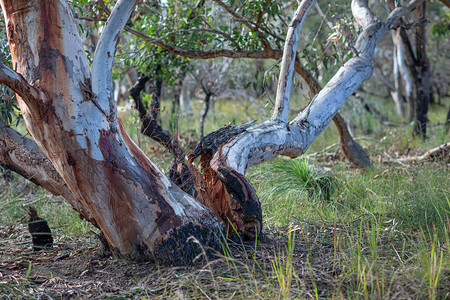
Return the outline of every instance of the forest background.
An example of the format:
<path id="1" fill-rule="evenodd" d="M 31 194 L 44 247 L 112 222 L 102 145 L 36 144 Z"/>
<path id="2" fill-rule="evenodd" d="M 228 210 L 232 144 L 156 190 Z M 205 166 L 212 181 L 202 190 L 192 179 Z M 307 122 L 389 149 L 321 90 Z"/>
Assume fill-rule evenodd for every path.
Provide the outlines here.
<path id="1" fill-rule="evenodd" d="M 1 235 L 0 289 L 4 295 L 27 297 L 71 295 L 88 296 L 227 298 L 322 298 L 444 298 L 449 297 L 450 275 L 449 246 L 450 212 L 448 163 L 449 113 L 448 78 L 449 62 L 448 58 L 450 13 L 444 2 L 427 2 L 425 16 L 405 17 L 402 27 L 387 34 L 376 48 L 374 75 L 362 85 L 340 110 L 350 133 L 363 147 L 371 159 L 374 168 L 359 169 L 350 163 L 339 146 L 339 133 L 332 124 L 316 139 L 306 154 L 296 159 L 277 158 L 249 169 L 247 173 L 259 196 L 263 212 L 264 235 L 257 242 L 227 241 L 219 257 L 200 266 L 167 267 L 148 263 L 138 263 L 102 256 L 97 240 L 98 229 L 79 218 L 67 203 L 5 170 L 2 180 L 0 209 Z M 274 105 L 286 26 L 298 2 L 247 1 L 237 2 L 169 1 L 162 3 L 142 1 L 131 17 L 119 43 L 114 66 L 115 97 L 119 105 L 119 115 L 129 135 L 167 174 L 174 157 L 186 155 L 195 148 L 201 137 L 228 124 L 238 125 L 270 118 Z M 347 1 L 321 2 L 312 8 L 303 26 L 297 53 L 304 67 L 318 83 L 324 85 L 348 59 L 355 55 L 353 47 L 358 30 Z M 107 1 L 72 1 L 71 8 L 87 51 L 92 57 L 98 36 L 115 3 Z M 429 111 L 425 110 L 427 122 L 426 132 L 417 127 L 417 107 L 424 104 L 417 100 L 415 91 L 417 82 L 401 42 L 401 30 L 405 31 L 412 47 L 412 54 L 417 62 L 420 54 L 415 47 L 419 37 L 426 46 L 426 56 L 429 63 Z M 47 254 L 32 254 L 23 206 L 33 204 L 50 223 L 56 238 L 56 248 Z M 12 92 L 2 85 L 1 122 L 27 135 Z M 310 85 L 301 74 L 294 74 L 289 114 L 295 115 L 315 97 Z M 374 1 L 369 4 L 377 15 L 386 16 L 389 12 L 389 3 Z M 2 63 L 9 61 L 6 29 L 3 24 Z M 170 143 L 151 140 L 157 130 L 170 135 Z M 442 146 L 440 155 L 422 156 L 426 151 Z M 137 98 L 146 112 L 138 111 Z M 138 98 L 129 90 L 138 87 Z M 425 36 L 416 30 L 423 26 Z"/>

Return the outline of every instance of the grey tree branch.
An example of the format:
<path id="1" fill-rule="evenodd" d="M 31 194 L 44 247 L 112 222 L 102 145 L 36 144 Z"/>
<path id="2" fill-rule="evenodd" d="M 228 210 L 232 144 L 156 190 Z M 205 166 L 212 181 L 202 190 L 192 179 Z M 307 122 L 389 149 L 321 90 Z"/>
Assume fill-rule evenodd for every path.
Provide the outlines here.
<path id="1" fill-rule="evenodd" d="M 101 108 L 101 110 L 109 112 L 110 122 L 115 123 L 117 116 L 117 110 L 113 95 L 112 76 L 112 67 L 117 44 L 119 43 L 120 34 L 125 26 L 137 0 L 119 0 L 115 6 L 108 19 L 101 35 L 95 51 L 92 67 L 92 90 L 96 98 L 96 102 Z"/>
<path id="2" fill-rule="evenodd" d="M 39 91 L 35 88 L 26 82 L 26 80 L 19 74 L 8 67 L 2 63 L 0 63 L 0 83 L 7 86 L 21 97 L 22 97 L 25 103 L 29 103 L 33 101 L 39 97 Z"/>
<path id="3" fill-rule="evenodd" d="M 284 122 L 288 121 L 289 104 L 293 73 L 295 68 L 294 67 L 296 59 L 296 53 L 300 32 L 305 19 L 315 0 L 308 0 L 306 1 L 302 1 L 295 13 L 292 21 L 290 24 L 286 37 L 285 44 L 277 90 L 275 107 L 272 119 Z"/>
<path id="4" fill-rule="evenodd" d="M 50 161 L 42 152 L 34 141 L 22 135 L 8 126 L 0 120 L 0 162 L 12 171 L 40 186 L 52 193 L 64 197 L 84 218 L 88 219 L 95 224 L 95 222 L 88 212 L 78 202 Z"/>

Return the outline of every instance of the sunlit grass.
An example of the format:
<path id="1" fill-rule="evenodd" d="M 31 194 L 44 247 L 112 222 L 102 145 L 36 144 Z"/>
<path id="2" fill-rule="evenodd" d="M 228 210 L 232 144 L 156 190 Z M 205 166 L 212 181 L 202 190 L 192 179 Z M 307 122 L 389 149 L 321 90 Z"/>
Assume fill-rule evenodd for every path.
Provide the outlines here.
<path id="1" fill-rule="evenodd" d="M 355 137 L 370 135 L 374 140 L 360 140 L 372 156 L 376 168 L 364 172 L 350 167 L 348 163 L 332 164 L 325 172 L 323 164 L 303 158 L 293 159 L 278 158 L 250 169 L 247 174 L 257 191 L 263 208 L 264 234 L 273 234 L 285 242 L 266 255 L 264 263 L 255 253 L 260 241 L 250 246 L 243 242 L 223 243 L 223 254 L 196 271 L 178 271 L 176 276 L 163 275 L 138 279 L 133 289 L 123 292 L 123 297 L 134 297 L 139 294 L 142 299 L 195 298 L 302 299 L 306 298 L 349 299 L 396 299 L 399 295 L 419 299 L 445 299 L 450 294 L 450 199 L 450 177 L 446 163 L 423 163 L 412 165 L 386 164 L 381 162 L 385 151 L 394 157 L 410 152 L 421 153 L 448 140 L 448 135 L 442 137 L 442 126 L 434 125 L 429 128 L 430 138 L 424 141 L 412 138 L 410 125 L 388 128 L 377 125 L 376 120 L 361 118 L 354 133 Z M 57 236 L 77 237 L 81 236 L 95 238 L 93 226 L 80 219 L 68 204 L 40 189 L 30 189 L 25 181 L 16 179 L 7 185 L 2 185 L 0 208 L 0 223 L 25 223 L 27 217 L 22 205 L 31 203 L 36 206 L 40 215 L 47 220 Z M 215 130 L 229 123 L 241 124 L 258 118 L 250 106 L 245 113 L 238 102 L 227 101 L 217 104 L 206 121 L 206 131 Z M 166 171 L 171 158 L 159 145 L 140 134 L 140 122 L 133 111 L 120 113 L 128 133 L 144 150 L 154 162 Z M 163 127 L 178 128 L 180 137 L 188 148 L 198 140 L 199 115 L 203 102 L 193 100 L 194 116 L 172 118 L 169 103 L 162 112 Z M 312 145 L 308 154 L 318 151 L 338 141 L 336 129 L 331 125 Z M 431 122 L 440 122 L 443 112 L 433 108 L 430 115 Z M 147 286 L 157 281 L 158 291 L 148 295 Z M 0 285 L 0 289 L 9 293 L 11 288 Z M 237 257 L 234 247 L 243 249 Z M 373 127 L 370 133 L 366 127 Z"/>

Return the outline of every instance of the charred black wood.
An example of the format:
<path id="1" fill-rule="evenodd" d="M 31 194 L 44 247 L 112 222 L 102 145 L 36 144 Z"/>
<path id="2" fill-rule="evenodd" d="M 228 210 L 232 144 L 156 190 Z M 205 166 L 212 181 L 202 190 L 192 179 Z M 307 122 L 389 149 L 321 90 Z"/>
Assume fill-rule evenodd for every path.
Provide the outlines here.
<path id="1" fill-rule="evenodd" d="M 196 190 L 200 197 L 200 201 L 208 207 L 224 222 L 227 227 L 227 234 L 233 234 L 236 230 L 246 240 L 255 238 L 262 231 L 262 212 L 260 203 L 254 187 L 246 177 L 235 170 L 226 163 L 226 159 L 220 149 L 222 147 L 236 136 L 242 133 L 256 121 L 253 121 L 240 126 L 229 125 L 209 134 L 204 137 L 194 150 L 188 157 L 188 164 L 192 163 L 196 157 L 201 156 L 201 166 L 204 186 L 200 186 L 200 190 Z M 213 160 L 216 167 L 210 168 Z"/>
<path id="2" fill-rule="evenodd" d="M 44 249 L 48 249 L 53 247 L 53 239 L 51 231 L 46 220 L 43 219 L 38 216 L 36 208 L 32 206 L 26 207 L 26 209 L 30 217 L 28 223 L 28 228 L 32 238 L 33 246 L 34 251 L 39 251 Z"/>
<path id="3" fill-rule="evenodd" d="M 202 115 L 200 121 L 200 134 L 201 134 L 200 138 L 202 139 L 204 136 L 204 124 L 206 119 L 207 113 L 208 115 L 209 108 L 211 104 L 212 93 L 206 93 L 204 104 L 202 111 Z"/>
<path id="4" fill-rule="evenodd" d="M 130 91 L 130 94 L 134 101 L 142 123 L 141 132 L 166 147 L 174 156 L 175 163 L 180 163 L 184 161 L 184 151 L 180 146 L 177 139 L 166 130 L 162 128 L 159 122 L 159 114 L 160 110 L 159 99 L 161 94 L 162 80 L 156 78 L 152 84 L 153 94 L 151 104 L 149 109 L 144 105 L 140 94 L 144 89 L 146 84 L 151 78 L 147 76 L 141 76 Z"/>
<path id="5" fill-rule="evenodd" d="M 188 161 L 192 162 L 192 161 L 203 153 L 208 154 L 213 157 L 219 147 L 227 142 L 232 138 L 243 132 L 252 125 L 256 122 L 255 120 L 248 123 L 238 126 L 232 125 L 228 125 L 208 134 L 202 138 L 200 142 L 188 157 Z"/>
<path id="6" fill-rule="evenodd" d="M 194 197 L 197 197 L 197 193 L 195 188 L 193 179 L 192 174 L 185 162 L 176 164 L 172 161 L 169 171 L 169 179 L 173 182 L 185 192 L 189 194 Z"/>

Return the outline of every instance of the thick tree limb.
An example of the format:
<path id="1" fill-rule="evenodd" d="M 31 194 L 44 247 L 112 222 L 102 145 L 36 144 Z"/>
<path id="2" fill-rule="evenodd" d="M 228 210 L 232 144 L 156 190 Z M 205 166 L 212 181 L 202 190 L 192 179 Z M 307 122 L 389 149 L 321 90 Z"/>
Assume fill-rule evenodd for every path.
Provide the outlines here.
<path id="1" fill-rule="evenodd" d="M 260 203 L 255 190 L 249 181 L 243 175 L 238 173 L 224 165 L 216 166 L 212 168 L 210 167 L 212 157 L 217 153 L 218 149 L 232 138 L 243 132 L 254 123 L 254 121 L 240 126 L 230 125 L 222 128 L 205 136 L 189 156 L 187 164 L 189 170 L 192 175 L 197 196 L 196 197 L 199 201 L 208 207 L 226 224 L 228 233 L 241 232 L 245 238 L 255 238 L 262 227 L 262 212 Z M 201 156 L 200 162 L 201 172 L 198 171 L 193 164 L 194 158 Z"/>
<path id="2" fill-rule="evenodd" d="M 352 12 L 359 25 L 360 25 L 365 29 L 366 29 L 371 25 L 377 22 L 378 20 L 375 16 L 370 10 L 368 6 L 368 0 L 354 0 L 351 4 Z"/>
<path id="3" fill-rule="evenodd" d="M 362 82 L 372 76 L 373 64 L 373 55 L 376 44 L 386 32 L 391 25 L 411 9 L 397 9 L 389 15 L 385 24 L 379 22 L 373 17 L 365 12 L 357 17 L 366 28 L 359 36 L 355 47 L 359 55 L 349 60 L 319 93 L 306 109 L 302 112 L 288 125 L 274 121 L 268 121 L 251 127 L 221 147 L 211 161 L 211 167 L 217 170 L 216 166 L 225 165 L 243 175 L 246 168 L 267 160 L 278 155 L 283 155 L 295 157 L 305 152 L 317 135 L 321 133 L 339 109 L 356 90 Z"/>
<path id="4" fill-rule="evenodd" d="M 95 220 L 90 216 L 89 212 L 82 207 L 76 200 L 73 194 L 55 169 L 50 161 L 42 152 L 34 141 L 21 135 L 21 134 L 8 126 L 0 120 L 0 162 L 10 170 L 15 172 L 23 177 L 44 188 L 55 195 L 59 195 L 65 198 L 83 218 L 88 219 L 91 223 L 95 224 Z"/>
<path id="5" fill-rule="evenodd" d="M 215 248 L 220 246 L 217 236 L 224 226 L 212 212 L 176 186 L 156 167 L 134 143 L 113 116 L 104 113 L 90 87 L 91 73 L 86 55 L 81 43 L 76 25 L 73 21 L 70 8 L 65 1 L 55 0 L 1 0 L 12 57 L 12 63 L 28 83 L 36 84 L 43 91 L 35 105 L 36 109 L 42 109 L 45 114 L 36 114 L 29 110 L 23 99 L 18 99 L 27 129 L 74 195 L 80 206 L 89 211 L 114 252 L 133 260 L 156 260 L 166 263 L 190 263 L 200 252 L 199 247 L 188 239 L 193 236 L 205 246 Z M 109 74 L 111 69 L 98 70 Z M 105 99 L 109 103 L 113 103 L 113 99 Z M 113 57 L 114 52 L 106 51 Z"/>
<path id="6" fill-rule="evenodd" d="M 170 53 L 181 56 L 199 59 L 205 59 L 221 57 L 240 58 L 257 58 L 264 59 L 268 58 L 277 59 L 282 58 L 283 54 L 280 50 L 272 49 L 268 51 L 261 51 L 257 50 L 251 51 L 246 51 L 242 50 L 240 51 L 224 49 L 206 50 L 207 51 L 186 49 L 174 46 L 170 46 L 163 43 L 158 39 L 155 40 L 137 31 L 130 28 L 126 28 L 132 33 L 147 41 L 152 42 L 166 50 Z M 294 68 L 305 80 L 314 94 L 316 94 L 322 89 L 309 71 L 301 64 L 300 60 L 296 56 Z M 358 143 L 352 139 L 345 139 L 344 142 L 349 148 L 352 145 L 363 151 L 363 149 L 357 145 Z M 345 130 L 346 124 L 341 122 L 337 119 L 333 119 L 339 131 Z M 349 158 L 350 161 L 364 161 L 361 156 L 367 156 L 366 152 L 362 152 L 360 158 Z M 359 153 L 356 151 L 349 151 L 348 154 L 353 153 Z M 363 168 L 368 166 L 359 166 Z M 350 134 L 347 138 L 351 138 Z"/>
<path id="7" fill-rule="evenodd" d="M 27 104 L 31 104 L 31 102 L 35 102 L 39 97 L 39 91 L 35 88 L 26 82 L 26 81 L 21 75 L 7 67 L 7 66 L 0 62 L 0 83 L 7 86 L 21 97 L 22 97 Z"/>
<path id="8" fill-rule="evenodd" d="M 356 166 L 360 168 L 368 168 L 373 166 L 368 155 L 358 142 L 354 140 L 349 131 L 346 122 L 338 111 L 333 118 L 333 122 L 334 122 L 338 130 L 340 135 L 339 139 L 339 143 L 341 146 L 347 159 L 351 162 Z M 308 85 L 313 93 L 317 95 L 322 89 L 320 85 L 312 75 L 303 65 L 297 57 L 294 67 L 297 72 L 301 75 Z"/>
<path id="9" fill-rule="evenodd" d="M 448 0 L 441 0 L 441 1 L 446 7 L 450 8 L 450 1 Z"/>
<path id="10" fill-rule="evenodd" d="M 339 143 L 346 157 L 355 165 L 361 168 L 367 168 L 368 166 L 372 166 L 372 164 L 369 157 L 360 144 L 355 141 L 351 135 L 345 123 L 345 121 L 341 115 L 337 113 L 334 117 L 333 120 L 341 126 L 337 126 L 340 134 L 340 138 Z"/>
<path id="11" fill-rule="evenodd" d="M 108 113 L 111 122 L 115 122 L 117 117 L 117 110 L 113 95 L 112 74 L 112 68 L 116 47 L 119 41 L 120 35 L 137 1 L 138 0 L 119 0 L 108 19 L 99 40 L 95 52 L 92 67 L 92 90 L 98 104 L 102 110 Z"/>

